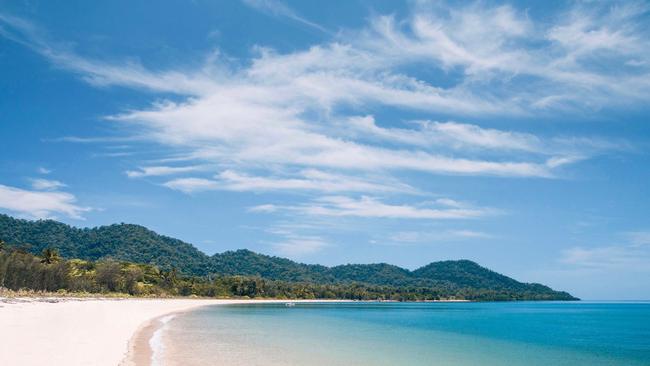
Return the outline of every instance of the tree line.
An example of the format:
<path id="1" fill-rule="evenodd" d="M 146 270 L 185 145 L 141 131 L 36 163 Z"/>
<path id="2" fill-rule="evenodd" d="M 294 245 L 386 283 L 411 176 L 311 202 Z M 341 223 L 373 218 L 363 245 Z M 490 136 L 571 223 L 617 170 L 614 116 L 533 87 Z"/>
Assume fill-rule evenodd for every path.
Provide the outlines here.
<path id="1" fill-rule="evenodd" d="M 293 282 L 264 279 L 258 276 L 217 275 L 195 276 L 184 275 L 175 269 L 163 270 L 154 265 L 107 259 L 95 261 L 62 258 L 55 249 L 47 248 L 39 255 L 34 255 L 23 249 L 7 246 L 0 242 L 0 287 L 15 290 L 103 294 L 121 294 L 135 296 L 192 296 L 226 298 L 329 299 L 374 300 L 417 301 L 446 299 L 489 300 L 509 300 L 532 299 L 539 294 L 511 293 L 486 289 L 463 288 L 459 289 L 406 286 L 380 286 L 354 282 L 337 284 L 321 284 L 305 282 Z"/>
<path id="2" fill-rule="evenodd" d="M 413 271 L 385 263 L 371 264 L 344 264 L 332 267 L 299 263 L 289 259 L 266 255 L 243 249 L 219 253 L 209 256 L 190 244 L 180 240 L 160 235 L 144 227 L 130 224 L 117 224 L 92 228 L 76 228 L 51 220 L 27 221 L 0 214 L 0 238 L 8 243 L 8 247 L 19 248 L 40 258 L 47 258 L 55 248 L 74 274 L 66 278 L 67 284 L 63 287 L 95 292 L 112 291 L 147 295 L 160 293 L 205 295 L 212 293 L 222 296 L 308 297 L 327 298 L 334 297 L 347 298 L 407 300 L 427 300 L 452 297 L 475 300 L 576 300 L 571 295 L 539 284 L 522 283 L 483 267 L 469 260 L 453 260 L 433 262 Z M 120 276 L 118 281 L 101 282 L 105 273 Z M 180 283 L 172 286 L 162 280 L 169 276 L 175 277 Z M 35 271 L 44 269 L 33 267 Z"/>

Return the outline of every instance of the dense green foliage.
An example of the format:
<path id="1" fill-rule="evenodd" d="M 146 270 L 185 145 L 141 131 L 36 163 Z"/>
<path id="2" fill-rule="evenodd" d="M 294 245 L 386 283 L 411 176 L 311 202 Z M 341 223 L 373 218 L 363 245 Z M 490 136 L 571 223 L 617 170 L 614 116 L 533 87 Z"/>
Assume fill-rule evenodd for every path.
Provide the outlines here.
<path id="1" fill-rule="evenodd" d="M 355 283 L 323 284 L 299 282 L 273 281 L 259 277 L 235 276 L 184 276 L 174 270 L 164 271 L 153 265 L 141 264 L 105 259 L 97 261 L 88 261 L 77 259 L 64 260 L 57 256 L 55 250 L 47 249 L 38 257 L 21 249 L 9 248 L 0 251 L 0 286 L 12 290 L 31 290 L 55 292 L 63 291 L 77 293 L 120 293 L 138 296 L 188 296 L 192 295 L 208 297 L 240 297 L 257 298 L 262 297 L 292 299 L 335 299 L 417 301 L 451 299 L 484 300 L 501 300 L 548 299 L 541 294 L 488 290 L 440 288 L 409 286 L 397 287 Z"/>
<path id="2" fill-rule="evenodd" d="M 0 238 L 9 244 L 25 246 L 33 253 L 40 253 L 48 247 L 55 247 L 64 258 L 79 258 L 87 260 L 96 260 L 109 257 L 119 260 L 154 264 L 166 268 L 174 267 L 186 273 L 207 274 L 209 269 L 210 260 L 208 256 L 201 252 L 192 245 L 179 240 L 159 235 L 141 226 L 126 224 L 117 224 L 88 229 L 75 228 L 53 220 L 44 220 L 32 221 L 16 219 L 9 216 L 0 214 Z"/>
<path id="3" fill-rule="evenodd" d="M 568 293 L 555 291 L 543 285 L 522 283 L 487 269 L 469 260 L 435 262 L 414 271 L 387 264 L 353 264 L 330 267 L 297 263 L 288 259 L 263 255 L 246 250 L 230 251 L 208 257 L 189 243 L 159 235 L 141 226 L 124 224 L 106 226 L 89 229 L 78 229 L 52 220 L 26 221 L 0 214 L 0 239 L 6 241 L 11 250 L 5 249 L 3 257 L 6 263 L 23 268 L 22 272 L 47 273 L 62 265 L 67 267 L 57 270 L 68 275 L 59 288 L 91 292 L 116 291 L 138 294 L 162 294 L 179 295 L 277 297 L 296 298 L 334 298 L 424 300 L 451 298 L 474 300 L 573 300 Z M 26 288 L 52 290 L 51 285 L 8 272 L 5 267 L 5 278 L 12 278 Z M 171 274 L 181 282 L 171 283 L 161 280 Z M 22 287 L 3 280 L 0 285 L 10 288 Z M 107 273 L 120 278 L 112 282 L 103 278 Z M 41 255 L 27 260 L 28 253 Z M 78 258 L 73 260 L 60 260 L 58 253 L 64 258 Z"/>

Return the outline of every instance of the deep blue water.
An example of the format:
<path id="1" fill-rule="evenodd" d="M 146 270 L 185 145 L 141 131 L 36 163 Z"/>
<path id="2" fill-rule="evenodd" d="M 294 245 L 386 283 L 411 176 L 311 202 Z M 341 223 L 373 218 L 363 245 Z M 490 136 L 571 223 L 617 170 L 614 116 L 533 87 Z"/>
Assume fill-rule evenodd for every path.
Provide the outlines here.
<path id="1" fill-rule="evenodd" d="M 171 321 L 164 335 L 166 364 L 203 365 L 473 365 L 650 365 L 650 303 L 544 302 L 515 302 L 509 303 L 395 303 L 297 304 L 289 309 L 283 305 L 233 305 L 208 307 L 179 316 Z"/>

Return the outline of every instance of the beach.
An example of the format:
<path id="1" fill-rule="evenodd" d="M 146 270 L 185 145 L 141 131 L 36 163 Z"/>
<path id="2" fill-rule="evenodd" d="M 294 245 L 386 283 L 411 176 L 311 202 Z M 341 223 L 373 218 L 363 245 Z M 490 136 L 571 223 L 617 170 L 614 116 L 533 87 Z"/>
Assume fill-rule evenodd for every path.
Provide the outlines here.
<path id="1" fill-rule="evenodd" d="M 82 365 L 108 366 L 125 365 L 146 365 L 150 363 L 149 339 L 155 330 L 157 318 L 167 315 L 191 310 L 202 306 L 223 304 L 271 302 L 275 300 L 228 300 L 206 299 L 92 299 L 46 298 L 44 299 L 0 299 L 0 353 L 4 365 L 65 365 L 69 366 Z"/>
<path id="2" fill-rule="evenodd" d="M 348 365 L 352 366 L 409 364 L 426 366 L 436 359 L 440 364 L 467 365 L 601 365 L 646 365 L 648 357 L 648 330 L 641 325 L 648 316 L 650 309 L 647 303 L 596 303 L 526 302 L 500 303 L 445 302 L 398 303 L 394 302 L 297 301 L 294 307 L 284 307 L 285 300 L 152 299 L 0 298 L 0 357 L 3 365 L 90 365 L 107 366 L 182 365 L 205 366 L 217 364 L 225 366 Z"/>

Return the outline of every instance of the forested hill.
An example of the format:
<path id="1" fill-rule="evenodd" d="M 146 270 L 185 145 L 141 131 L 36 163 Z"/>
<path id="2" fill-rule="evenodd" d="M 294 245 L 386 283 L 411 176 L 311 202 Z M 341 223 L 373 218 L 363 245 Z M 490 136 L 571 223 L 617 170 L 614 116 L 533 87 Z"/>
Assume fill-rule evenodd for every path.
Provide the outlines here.
<path id="1" fill-rule="evenodd" d="M 353 264 L 330 267 L 297 263 L 288 259 L 264 255 L 245 250 L 229 251 L 211 256 L 205 254 L 192 245 L 176 239 L 160 235 L 142 226 L 127 224 L 118 224 L 93 228 L 77 228 L 52 220 L 28 221 L 0 214 L 0 239 L 13 247 L 21 247 L 37 255 L 47 248 L 57 249 L 63 257 L 96 261 L 105 258 L 155 265 L 166 270 L 174 268 L 187 275 L 202 276 L 210 274 L 221 275 L 242 275 L 292 283 L 339 284 L 361 283 L 376 286 L 388 286 L 396 288 L 423 289 L 434 289 L 439 292 L 450 293 L 469 298 L 481 294 L 491 294 L 489 298 L 525 300 L 574 300 L 568 293 L 555 291 L 543 285 L 522 283 L 467 260 L 435 262 L 413 271 L 387 264 Z"/>
<path id="2" fill-rule="evenodd" d="M 56 248 L 63 257 L 93 260 L 109 257 L 116 259 L 140 263 L 153 264 L 163 267 L 173 267 L 185 273 L 192 274 L 205 274 L 209 272 L 211 259 L 192 245 L 179 240 L 160 235 L 142 226 L 129 224 L 116 224 L 92 228 L 77 228 L 52 220 L 44 220 L 32 221 L 13 218 L 9 216 L 0 214 L 0 239 L 11 245 L 25 246 L 28 250 L 38 255 L 46 248 Z"/>

